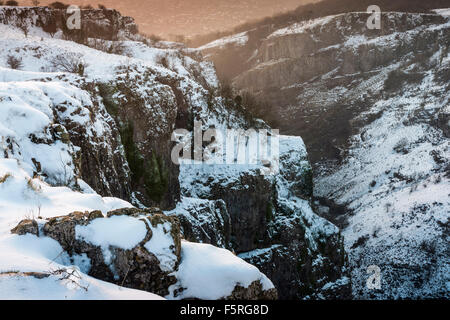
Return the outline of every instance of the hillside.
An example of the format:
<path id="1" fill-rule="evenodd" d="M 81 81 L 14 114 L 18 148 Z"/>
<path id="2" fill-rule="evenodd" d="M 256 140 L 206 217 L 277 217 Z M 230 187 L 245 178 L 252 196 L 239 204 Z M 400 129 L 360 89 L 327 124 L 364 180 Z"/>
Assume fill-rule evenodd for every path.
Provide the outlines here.
<path id="1" fill-rule="evenodd" d="M 366 24 L 369 14 L 358 12 L 343 13 L 296 23 L 273 29 L 265 35 L 251 30 L 217 40 L 199 48 L 207 58 L 215 62 L 220 76 L 229 78 L 238 90 L 251 93 L 264 103 L 255 112 L 281 129 L 285 134 L 300 135 L 305 141 L 314 170 L 314 193 L 318 212 L 343 228 L 346 249 L 349 253 L 352 272 L 352 290 L 354 297 L 383 299 L 448 297 L 448 223 L 449 147 L 450 23 L 447 9 L 429 13 L 384 12 L 381 17 L 381 30 L 368 30 Z M 382 290 L 371 291 L 366 287 L 367 269 L 371 265 L 377 265 L 382 271 Z"/>
<path id="2" fill-rule="evenodd" d="M 318 0 L 279 0 L 275 2 L 270 0 L 252 0 L 248 1 L 232 0 L 192 0 L 188 1 L 174 0 L 136 0 L 131 3 L 118 0 L 100 0 L 96 1 L 84 0 L 74 0 L 70 1 L 61 1 L 80 6 L 90 5 L 95 8 L 100 4 L 104 5 L 108 8 L 115 9 L 128 16 L 135 18 L 140 27 L 140 31 L 147 34 L 153 34 L 168 39 L 180 35 L 186 37 L 230 29 L 247 21 L 256 19 L 291 10 L 303 3 L 313 2 Z M 32 0 L 21 0 L 19 5 L 32 5 Z M 40 5 L 50 5 L 54 0 L 41 0 Z"/>
<path id="3" fill-rule="evenodd" d="M 82 29 L 74 33 L 64 28 L 66 16 L 63 11 L 44 8 L 0 8 L 0 138 L 2 149 L 0 158 L 0 297 L 27 299 L 111 299 L 124 291 L 123 298 L 209 299 L 348 298 L 350 282 L 343 240 L 337 227 L 315 213 L 311 206 L 312 183 L 311 168 L 301 137 L 279 136 L 280 159 L 244 165 L 231 164 L 183 163 L 177 165 L 171 159 L 174 129 L 187 129 L 186 139 L 190 141 L 198 123 L 202 132 L 212 127 L 218 130 L 245 129 L 252 127 L 271 130 L 264 122 L 250 117 L 235 100 L 225 95 L 211 63 L 202 59 L 198 52 L 173 43 L 152 41 L 137 34 L 133 20 L 112 10 L 84 10 Z M 260 173 L 276 165 L 280 171 L 267 175 Z M 249 142 L 237 139 L 235 148 L 245 146 Z M 49 25 L 57 28 L 47 32 Z"/>

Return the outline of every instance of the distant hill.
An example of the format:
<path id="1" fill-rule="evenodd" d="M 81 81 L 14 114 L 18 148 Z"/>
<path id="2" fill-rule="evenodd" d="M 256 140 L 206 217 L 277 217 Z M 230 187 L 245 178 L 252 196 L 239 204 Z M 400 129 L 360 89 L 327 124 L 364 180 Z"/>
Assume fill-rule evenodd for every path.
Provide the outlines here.
<path id="1" fill-rule="evenodd" d="M 233 34 L 254 29 L 259 29 L 264 28 L 269 25 L 274 29 L 285 27 L 293 23 L 326 16 L 331 15 L 349 12 L 362 11 L 366 11 L 370 5 L 378 5 L 382 11 L 397 11 L 415 13 L 422 13 L 427 12 L 431 9 L 440 8 L 446 8 L 450 7 L 450 0 L 398 0 L 394 1 L 390 0 L 323 0 L 318 2 L 310 3 L 302 5 L 291 11 L 278 14 L 255 21 L 245 23 L 226 32 L 208 34 L 199 36 L 191 40 L 190 45 L 195 47 L 200 46 L 216 39 Z"/>
<path id="2" fill-rule="evenodd" d="M 173 39 L 175 35 L 190 36 L 220 31 L 229 30 L 243 23 L 293 9 L 302 4 L 319 1 L 317 0 L 234 0 L 151 0 L 137 0 L 131 1 L 109 0 L 63 0 L 62 2 L 79 5 L 91 5 L 96 8 L 98 4 L 119 10 L 122 14 L 134 17 L 142 32 Z M 21 5 L 32 5 L 32 0 L 19 0 Z M 46 5 L 55 1 L 54 0 L 42 0 L 39 5 Z"/>

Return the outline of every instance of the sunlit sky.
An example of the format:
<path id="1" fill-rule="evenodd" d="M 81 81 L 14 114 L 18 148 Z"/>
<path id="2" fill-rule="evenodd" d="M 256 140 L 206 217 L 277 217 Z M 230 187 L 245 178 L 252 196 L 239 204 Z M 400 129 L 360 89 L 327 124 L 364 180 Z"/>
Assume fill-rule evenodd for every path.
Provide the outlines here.
<path id="1" fill-rule="evenodd" d="M 304 3 L 315 2 L 319 0 L 137 0 L 133 1 L 105 0 L 96 1 L 86 0 L 71 0 L 69 1 L 60 1 L 69 4 L 84 5 L 91 4 L 94 8 L 100 3 L 109 8 L 115 8 L 123 14 L 134 17 L 141 31 L 150 34 L 154 34 L 166 37 L 170 35 L 182 35 L 189 36 L 219 31 L 228 30 L 242 23 L 272 15 L 281 12 L 293 9 Z M 32 0 L 18 0 L 21 5 L 30 5 Z M 39 4 L 44 5 L 55 1 L 41 0 Z"/>

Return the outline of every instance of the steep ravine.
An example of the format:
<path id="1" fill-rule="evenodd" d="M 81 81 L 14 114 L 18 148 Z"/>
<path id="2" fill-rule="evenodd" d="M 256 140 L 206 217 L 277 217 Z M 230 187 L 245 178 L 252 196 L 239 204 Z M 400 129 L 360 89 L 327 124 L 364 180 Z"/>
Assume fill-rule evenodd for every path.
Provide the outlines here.
<path id="1" fill-rule="evenodd" d="M 352 272 L 352 293 L 355 298 L 391 299 L 406 298 L 448 298 L 449 269 L 448 234 L 449 138 L 450 72 L 450 22 L 448 14 L 443 13 L 416 14 L 393 12 L 382 13 L 381 30 L 369 30 L 366 26 L 368 13 L 346 13 L 298 23 L 279 30 L 274 30 L 259 40 L 259 44 L 255 50 L 255 38 L 251 31 L 213 42 L 200 48 L 209 60 L 223 62 L 232 51 L 235 57 L 246 57 L 236 64 L 242 68 L 232 80 L 237 89 L 250 92 L 272 108 L 260 111 L 269 120 L 275 119 L 282 132 L 302 136 L 308 149 L 313 168 L 315 205 L 318 213 L 342 227 Z M 370 275 L 366 270 L 373 264 L 381 269 L 381 289 L 372 291 L 365 283 Z"/>
<path id="2" fill-rule="evenodd" d="M 19 190 L 7 208 L 16 215 L 4 214 L 0 240 L 49 242 L 64 253 L 58 261 L 61 265 L 74 264 L 90 276 L 163 295 L 169 298 L 248 298 L 317 299 L 350 297 L 350 282 L 348 264 L 342 237 L 337 227 L 317 215 L 311 208 L 312 176 L 305 146 L 300 137 L 282 136 L 280 147 L 280 172 L 274 175 L 260 175 L 263 166 L 175 165 L 170 160 L 172 130 L 183 128 L 192 131 L 194 121 L 199 121 L 204 129 L 250 128 L 255 124 L 267 129 L 264 123 L 249 118 L 234 100 L 223 96 L 212 64 L 202 59 L 196 51 L 167 43 L 154 43 L 136 34 L 131 20 L 105 10 L 85 11 L 85 26 L 75 35 L 59 29 L 52 35 L 43 30 L 51 17 L 61 17 L 61 11 L 9 8 L 3 12 L 10 18 L 1 21 L 0 61 L 5 61 L 11 52 L 23 62 L 21 68 L 14 70 L 4 63 L 0 69 L 0 102 L 7 111 L 0 127 L 3 152 L 0 156 L 2 189 Z M 240 271 L 231 274 L 232 292 L 218 289 L 212 297 L 198 289 L 197 273 L 206 269 L 211 284 L 232 270 L 220 264 L 221 255 L 233 255 L 221 247 L 239 254 L 232 259 Z M 102 230 L 122 220 L 129 222 L 119 227 L 143 235 L 130 243 L 106 237 Z M 158 229 L 162 219 L 164 234 L 173 238 L 156 245 L 149 245 L 150 237 L 143 228 Z M 24 229 L 14 229 L 25 215 L 21 203 L 33 205 L 33 215 L 23 221 Z M 29 27 L 27 36 L 14 25 L 14 16 L 22 15 Z M 68 72 L 55 62 L 64 57 L 77 65 L 76 72 Z M 194 263 L 196 253 L 214 256 L 200 270 Z M 114 34 L 105 35 L 93 26 L 114 24 Z M 22 271 L 22 259 L 26 259 L 26 253 L 14 263 L 5 258 L 5 268 L 12 268 L 8 263 Z M 113 210 L 132 205 L 143 209 L 114 215 Z M 33 126 L 17 126 L 23 114 Z M 175 263 L 164 269 L 167 258 L 175 256 Z M 136 281 L 127 278 L 127 262 Z M 177 279 L 166 277 L 168 272 L 177 272 Z M 10 242 L 0 242 L 11 251 Z M 40 261 L 43 266 L 49 257 L 43 256 Z M 62 202 L 58 192 L 64 193 L 66 200 Z M 98 40 L 86 41 L 85 34 Z M 161 274 L 165 281 L 153 281 Z M 107 52 L 113 47 L 122 51 Z M 200 241 L 214 246 L 199 245 Z M 101 238 L 91 238 L 92 232 Z M 181 241 L 181 236 L 192 242 Z"/>

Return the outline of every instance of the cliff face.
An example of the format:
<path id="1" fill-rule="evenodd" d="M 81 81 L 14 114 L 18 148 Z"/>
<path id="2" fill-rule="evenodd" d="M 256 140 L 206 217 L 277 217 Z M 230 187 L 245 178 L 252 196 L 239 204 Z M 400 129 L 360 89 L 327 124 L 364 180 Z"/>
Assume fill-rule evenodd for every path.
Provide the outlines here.
<path id="1" fill-rule="evenodd" d="M 383 13 L 381 17 L 381 30 L 370 30 L 365 26 L 369 15 L 364 13 L 347 13 L 318 19 L 292 25 L 283 29 L 266 31 L 260 35 L 251 30 L 238 36 L 221 39 L 199 48 L 206 57 L 216 63 L 219 75 L 230 79 L 240 89 L 251 92 L 272 107 L 264 112 L 268 118 L 276 120 L 279 127 L 284 133 L 302 136 L 308 147 L 311 160 L 315 162 L 323 157 L 327 159 L 340 159 L 339 148 L 359 126 L 348 122 L 367 109 L 365 97 L 371 96 L 378 97 L 370 92 L 376 84 L 381 83 L 386 79 L 388 71 L 416 63 L 435 54 L 444 54 L 447 47 L 449 30 L 447 24 L 448 18 L 438 14 Z M 228 68 L 231 62 L 227 58 L 231 51 L 237 60 L 231 64 L 239 69 Z M 345 112 L 341 112 L 341 106 L 345 107 Z"/>
<path id="2" fill-rule="evenodd" d="M 0 14 L 0 23 L 18 26 L 28 26 L 28 28 L 39 27 L 53 36 L 58 31 L 67 37 L 76 36 L 77 41 L 87 38 L 98 38 L 110 40 L 117 39 L 123 36 L 131 36 L 137 34 L 138 28 L 133 18 L 122 16 L 118 11 L 111 9 L 93 9 L 80 11 L 80 30 L 69 30 L 67 26 L 67 19 L 74 14 L 68 12 L 64 9 L 53 9 L 46 7 L 2 7 Z"/>
<path id="3" fill-rule="evenodd" d="M 18 213 L 6 219 L 1 232 L 8 233 L 25 214 L 19 202 L 32 203 L 36 207 L 30 220 L 40 217 L 40 228 L 45 228 L 42 217 L 57 225 L 59 220 L 69 221 L 70 233 L 74 224 L 85 227 L 91 218 L 82 214 L 80 223 L 72 221 L 74 215 L 64 216 L 74 211 L 99 210 L 104 214 L 112 210 L 133 205 L 144 209 L 153 206 L 161 208 L 170 221 L 181 221 L 181 234 L 175 235 L 191 241 L 207 243 L 237 252 L 240 258 L 223 249 L 186 243 L 181 245 L 181 262 L 175 266 L 178 282 L 169 277 L 163 283 L 145 284 L 142 288 L 174 299 L 187 298 L 275 298 L 276 294 L 271 281 L 241 258 L 249 261 L 268 274 L 275 284 L 281 298 L 340 298 L 348 296 L 349 282 L 347 264 L 340 234 L 335 226 L 315 214 L 311 207 L 312 177 L 305 147 L 300 137 L 283 137 L 281 145 L 281 171 L 273 176 L 260 175 L 261 166 L 176 165 L 171 162 L 172 130 L 184 128 L 192 133 L 194 121 L 200 122 L 204 130 L 211 127 L 222 130 L 249 128 L 255 125 L 268 128 L 263 122 L 249 119 L 239 108 L 231 108 L 227 97 L 222 97 L 213 65 L 201 59 L 196 51 L 164 43 L 155 44 L 133 33 L 128 24 L 129 19 L 113 16 L 121 27 L 107 36 L 95 30 L 96 40 L 88 40 L 72 35 L 70 39 L 81 40 L 82 44 L 69 40 L 61 29 L 50 36 L 37 22 L 61 13 L 47 9 L 17 9 L 14 14 L 27 15 L 28 27 L 26 34 L 10 20 L 1 20 L 0 61 L 4 61 L 0 70 L 0 103 L 4 109 L 0 130 L 3 151 L 0 155 L 0 186 L 17 192 L 17 201 L 9 204 L 9 211 Z M 68 259 L 91 276 L 117 283 L 114 270 L 128 287 L 141 288 L 141 277 L 147 278 L 159 272 L 154 258 L 140 246 L 113 246 L 111 259 L 97 247 L 90 247 L 84 242 L 71 246 L 64 242 L 64 237 L 49 231 L 58 242 Z M 142 252 L 152 266 L 142 274 L 134 273 L 140 266 L 133 265 L 133 276 L 140 280 L 122 279 L 127 257 Z M 209 269 L 207 284 L 221 283 L 222 289 L 200 290 L 199 270 Z M 220 263 L 223 255 L 231 255 L 235 264 L 243 266 L 238 277 Z M 102 26 L 109 11 L 96 10 L 84 12 L 85 16 Z M 228 293 L 229 283 L 219 281 L 229 273 L 232 280 L 243 285 Z M 196 257 L 204 254 L 211 255 L 211 264 L 201 266 L 195 265 Z M 6 62 L 11 55 L 22 62 L 20 68 L 13 70 Z M 154 253 L 159 263 L 166 258 L 164 248 Z M 20 270 L 25 256 L 9 269 Z M 10 9 L 2 9 L 4 16 L 12 17 Z M 29 241 L 28 235 L 16 241 Z M 67 265 L 67 260 L 58 260 L 61 265 Z M 67 204 L 59 202 L 65 195 Z M 110 48 L 121 48 L 110 53 Z"/>
<path id="4" fill-rule="evenodd" d="M 280 140 L 280 174 L 273 176 L 264 176 L 259 173 L 260 168 L 254 168 L 246 166 L 222 165 L 209 166 L 182 165 L 180 175 L 182 201 L 172 213 L 177 215 L 185 211 L 191 211 L 190 206 L 193 198 L 223 200 L 231 223 L 224 219 L 221 227 L 215 231 L 222 235 L 219 239 L 230 239 L 229 242 L 216 242 L 213 238 L 189 233 L 189 241 L 205 241 L 214 245 L 232 248 L 241 258 L 257 266 L 273 281 L 278 290 L 280 299 L 325 298 L 343 299 L 351 297 L 349 273 L 347 267 L 347 258 L 343 246 L 343 240 L 337 227 L 314 213 L 310 206 L 312 191 L 312 173 L 303 141 L 298 137 L 282 136 Z M 200 230 L 204 227 L 196 221 L 190 221 L 187 227 Z M 212 213 L 208 219 L 214 221 Z"/>
<path id="5" fill-rule="evenodd" d="M 327 17 L 293 25 L 279 30 L 273 30 L 256 41 L 252 31 L 217 41 L 200 48 L 209 59 L 218 62 L 218 72 L 224 74 L 229 50 L 235 50 L 235 57 L 245 57 L 238 64 L 242 69 L 230 72 L 234 83 L 240 90 L 252 92 L 273 108 L 263 111 L 268 118 L 275 119 L 282 132 L 303 136 L 314 168 L 314 193 L 318 211 L 333 221 L 341 221 L 352 272 L 352 290 L 355 297 L 384 299 L 395 298 L 448 297 L 443 274 L 449 271 L 447 247 L 449 203 L 446 192 L 448 188 L 449 77 L 450 59 L 449 51 L 450 35 L 450 20 L 445 10 L 430 14 L 382 13 L 381 30 L 368 30 L 366 26 L 368 13 L 350 13 Z M 370 290 L 365 283 L 369 276 L 367 269 L 371 264 L 381 268 L 382 286 L 380 290 Z"/>

